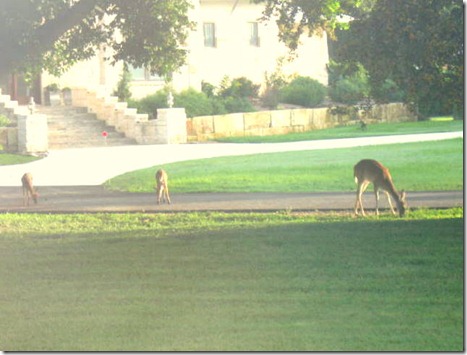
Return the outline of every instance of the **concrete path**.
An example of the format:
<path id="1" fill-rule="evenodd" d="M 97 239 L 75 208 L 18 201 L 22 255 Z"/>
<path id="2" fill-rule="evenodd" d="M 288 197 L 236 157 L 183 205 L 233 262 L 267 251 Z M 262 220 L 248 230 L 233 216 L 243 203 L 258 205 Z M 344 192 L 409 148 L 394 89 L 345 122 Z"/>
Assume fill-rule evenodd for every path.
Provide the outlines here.
<path id="1" fill-rule="evenodd" d="M 446 133 L 438 133 L 357 138 L 310 141 L 287 143 L 248 144 L 228 144 L 220 143 L 169 145 L 145 145 L 74 149 L 51 151 L 48 157 L 28 164 L 5 166 L 0 166 L 0 186 L 20 186 L 21 176 L 26 172 L 31 172 L 34 177 L 34 183 L 38 186 L 91 186 L 100 185 L 112 177 L 134 170 L 181 161 L 215 157 L 277 152 L 326 149 L 414 142 L 439 140 L 462 137 L 464 132 L 450 132 Z"/>

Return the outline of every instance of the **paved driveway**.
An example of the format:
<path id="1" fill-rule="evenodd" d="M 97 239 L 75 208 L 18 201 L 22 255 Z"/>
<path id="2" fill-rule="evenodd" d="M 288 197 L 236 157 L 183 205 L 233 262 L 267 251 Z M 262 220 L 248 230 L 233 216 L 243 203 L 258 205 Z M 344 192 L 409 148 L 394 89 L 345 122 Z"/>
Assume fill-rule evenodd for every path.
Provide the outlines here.
<path id="1" fill-rule="evenodd" d="M 0 187 L 0 212 L 33 212 L 54 213 L 77 212 L 165 212 L 210 211 L 240 212 L 247 211 L 283 211 L 287 210 L 296 211 L 345 211 L 352 212 L 355 201 L 355 192 L 296 193 L 211 193 L 171 194 L 172 205 L 165 204 L 157 205 L 155 193 L 127 193 L 106 191 L 102 186 L 63 186 L 61 187 L 41 187 L 39 201 L 37 205 L 32 204 L 28 207 L 22 207 L 22 195 L 19 187 Z M 408 197 L 409 208 L 441 208 L 463 206 L 463 191 L 423 192 L 409 192 Z M 364 206 L 368 213 L 376 206 L 373 192 L 365 192 L 364 197 Z M 388 207 L 386 196 L 381 193 L 380 202 L 380 208 L 384 209 Z"/>

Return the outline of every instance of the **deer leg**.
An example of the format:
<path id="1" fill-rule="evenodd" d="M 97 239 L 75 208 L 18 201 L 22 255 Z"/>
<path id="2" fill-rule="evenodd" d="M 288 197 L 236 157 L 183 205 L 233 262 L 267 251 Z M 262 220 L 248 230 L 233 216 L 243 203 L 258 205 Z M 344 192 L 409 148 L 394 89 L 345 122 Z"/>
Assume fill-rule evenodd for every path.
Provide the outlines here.
<path id="1" fill-rule="evenodd" d="M 364 182 L 358 184 L 357 193 L 356 203 L 355 208 L 355 214 L 358 215 L 358 206 L 360 206 L 360 209 L 362 213 L 362 216 L 365 216 L 365 213 L 362 202 L 362 195 L 363 193 L 366 189 L 368 185 L 368 183 Z"/>
<path id="2" fill-rule="evenodd" d="M 171 200 L 170 199 L 168 186 L 165 186 L 166 202 L 167 200 L 168 204 L 171 204 Z"/>
<path id="3" fill-rule="evenodd" d="M 386 191 L 387 200 L 388 198 L 388 203 L 390 207 L 391 211 L 393 215 L 396 215 L 396 213 L 393 207 L 391 198 L 389 193 L 387 192 Z"/>
<path id="4" fill-rule="evenodd" d="M 23 187 L 23 206 L 29 206 L 29 191 L 27 190 L 28 189 Z"/>
<path id="5" fill-rule="evenodd" d="M 374 190 L 376 202 L 376 206 L 375 211 L 376 216 L 379 216 L 379 189 L 375 186 Z"/>
<path id="6" fill-rule="evenodd" d="M 157 203 L 159 204 L 161 203 L 162 191 L 163 193 L 162 188 L 161 186 L 158 186 L 157 191 Z"/>

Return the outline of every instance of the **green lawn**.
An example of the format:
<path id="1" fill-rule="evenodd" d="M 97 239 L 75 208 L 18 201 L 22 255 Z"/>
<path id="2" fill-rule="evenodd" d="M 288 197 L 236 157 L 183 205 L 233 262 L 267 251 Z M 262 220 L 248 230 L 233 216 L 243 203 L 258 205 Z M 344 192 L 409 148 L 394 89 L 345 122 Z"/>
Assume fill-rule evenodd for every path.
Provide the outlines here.
<path id="1" fill-rule="evenodd" d="M 0 151 L 0 165 L 7 165 L 22 164 L 31 162 L 40 159 L 40 158 L 32 156 L 15 154 L 4 153 Z"/>
<path id="2" fill-rule="evenodd" d="M 169 164 L 164 166 L 169 175 L 169 184 L 172 192 L 287 192 L 352 191 L 356 188 L 353 176 L 353 167 L 361 158 L 371 158 L 379 160 L 390 169 L 396 188 L 412 191 L 433 190 L 463 190 L 463 138 L 451 140 L 338 149 L 289 152 L 206 159 Z M 108 189 L 137 192 L 152 192 L 155 184 L 154 176 L 157 166 L 133 172 L 113 178 L 105 184 Z"/>
<path id="3" fill-rule="evenodd" d="M 379 218 L 355 219 L 345 215 L 293 214 L 288 213 L 254 214 L 199 213 L 193 214 L 134 214 L 58 215 L 0 214 L 0 262 L 1 296 L 0 349 L 7 351 L 97 351 L 178 350 L 355 351 L 463 351 L 463 209 L 438 211 L 412 211 L 405 219 L 395 219 L 387 214 Z"/>
<path id="4" fill-rule="evenodd" d="M 388 123 L 369 124 L 366 130 L 362 131 L 359 125 L 354 125 L 331 128 L 298 133 L 294 133 L 283 135 L 260 136 L 231 137 L 215 139 L 220 142 L 241 143 L 265 143 L 286 142 L 327 139 L 378 136 L 401 134 L 410 134 L 427 133 L 442 132 L 463 131 L 463 120 L 449 120 L 445 118 L 434 118 L 433 120 L 412 122 Z"/>

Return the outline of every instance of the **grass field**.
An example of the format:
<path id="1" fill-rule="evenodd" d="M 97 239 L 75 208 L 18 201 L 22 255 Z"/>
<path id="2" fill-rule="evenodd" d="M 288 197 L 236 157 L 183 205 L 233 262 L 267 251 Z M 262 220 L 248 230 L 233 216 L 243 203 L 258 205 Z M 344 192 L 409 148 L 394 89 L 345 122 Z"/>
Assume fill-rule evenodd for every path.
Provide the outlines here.
<path id="1" fill-rule="evenodd" d="M 32 156 L 23 155 L 15 154 L 4 153 L 0 151 L 0 165 L 10 165 L 28 163 L 39 159 L 39 158 Z"/>
<path id="2" fill-rule="evenodd" d="M 233 214 L 211 213 L 183 214 L 136 214 L 52 215 L 0 214 L 0 278 L 2 282 L 0 336 L 0 349 L 13 351 L 182 350 L 280 350 L 463 351 L 463 209 L 438 211 L 414 211 L 406 219 L 394 219 L 388 215 L 379 218 L 357 219 L 342 215 L 276 213 L 272 214 Z"/>
<path id="3" fill-rule="evenodd" d="M 216 140 L 220 142 L 241 143 L 265 143 L 286 142 L 327 139 L 378 136 L 401 134 L 408 134 L 427 133 L 440 132 L 463 131 L 463 121 L 443 118 L 436 118 L 432 120 L 412 122 L 388 123 L 369 124 L 366 130 L 361 130 L 359 125 L 352 125 L 312 131 L 295 133 L 282 135 L 262 136 L 229 137 Z"/>
<path id="4" fill-rule="evenodd" d="M 361 158 L 371 158 L 379 160 L 390 169 L 396 188 L 412 191 L 433 190 L 463 190 L 463 140 L 459 138 L 451 140 L 338 149 L 301 151 L 206 159 L 169 164 L 164 167 L 169 175 L 171 192 L 285 192 L 352 191 L 356 188 L 353 176 L 353 167 Z M 155 171 L 159 167 L 152 167 L 115 177 L 106 183 L 107 188 L 121 191 L 142 192 L 153 192 Z"/>

